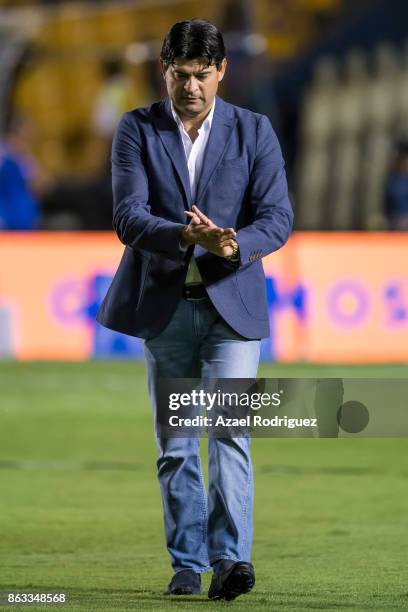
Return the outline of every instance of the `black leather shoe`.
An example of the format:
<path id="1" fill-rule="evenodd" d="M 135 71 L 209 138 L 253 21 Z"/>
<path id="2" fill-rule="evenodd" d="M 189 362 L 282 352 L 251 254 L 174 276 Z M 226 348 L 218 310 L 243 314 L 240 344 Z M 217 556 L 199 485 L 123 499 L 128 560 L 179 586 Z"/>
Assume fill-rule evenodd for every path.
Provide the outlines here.
<path id="1" fill-rule="evenodd" d="M 185 569 L 178 572 L 174 575 L 164 595 L 189 595 L 201 593 L 201 575 L 189 569 Z"/>
<path id="2" fill-rule="evenodd" d="M 225 560 L 220 563 L 219 571 L 213 575 L 208 594 L 209 599 L 215 600 L 224 599 L 228 601 L 232 600 L 242 594 L 247 593 L 252 589 L 255 583 L 255 576 L 253 564 L 246 562 Z"/>

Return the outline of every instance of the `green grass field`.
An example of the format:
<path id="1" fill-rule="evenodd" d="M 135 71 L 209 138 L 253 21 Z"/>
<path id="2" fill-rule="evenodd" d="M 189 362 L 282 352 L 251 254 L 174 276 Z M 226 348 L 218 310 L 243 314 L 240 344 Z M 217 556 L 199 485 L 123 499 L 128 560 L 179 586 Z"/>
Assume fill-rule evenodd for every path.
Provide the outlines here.
<path id="1" fill-rule="evenodd" d="M 211 575 L 205 575 L 203 596 L 185 598 L 165 598 L 162 594 L 172 574 L 164 542 L 160 498 L 155 469 L 156 449 L 153 436 L 143 363 L 97 362 L 84 364 L 0 363 L 0 589 L 26 592 L 65 591 L 71 600 L 62 610 L 199 610 L 232 607 L 237 610 L 365 610 L 408 609 L 407 551 L 408 483 L 408 439 L 254 439 L 253 446 L 256 495 L 253 558 L 258 580 L 253 592 L 231 603 L 207 601 L 206 593 Z M 389 377 L 406 376 L 406 367 L 352 367 L 262 366 L 261 376 L 342 376 Z M 44 606 L 30 606 L 30 610 L 46 610 Z"/>

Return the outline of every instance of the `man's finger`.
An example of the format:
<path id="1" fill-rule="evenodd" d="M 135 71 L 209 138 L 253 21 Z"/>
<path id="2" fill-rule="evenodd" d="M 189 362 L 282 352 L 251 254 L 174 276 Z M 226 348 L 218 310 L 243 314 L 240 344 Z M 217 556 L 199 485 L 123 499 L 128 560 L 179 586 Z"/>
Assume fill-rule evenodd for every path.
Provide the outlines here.
<path id="1" fill-rule="evenodd" d="M 202 221 L 203 222 L 211 226 L 212 226 L 216 225 L 205 215 L 200 211 L 196 205 L 194 205 L 193 204 L 192 209 L 196 215 L 197 214 Z"/>
<path id="2" fill-rule="evenodd" d="M 201 217 L 200 217 L 194 213 L 197 218 L 198 218 L 200 223 L 208 228 L 216 228 L 217 226 L 213 223 L 211 221 L 207 221 Z"/>
<path id="3" fill-rule="evenodd" d="M 236 235 L 236 231 L 230 228 L 229 228 L 227 229 L 222 229 L 221 234 L 222 235 L 228 237 L 235 237 Z"/>
<path id="4" fill-rule="evenodd" d="M 189 216 L 190 218 L 190 224 L 197 225 L 202 224 L 202 222 L 198 216 L 193 213 L 188 212 L 190 211 L 185 211 L 185 214 Z"/>
<path id="5" fill-rule="evenodd" d="M 201 226 L 203 228 L 203 232 L 205 232 L 209 237 L 220 236 L 223 234 L 223 229 L 216 226 L 214 226 L 210 227 L 202 222 L 202 220 L 200 220 Z"/>
<path id="6" fill-rule="evenodd" d="M 208 219 L 204 213 L 196 206 L 198 205 L 193 204 L 192 206 L 192 210 L 197 214 L 205 219 L 209 220 Z"/>
<path id="7" fill-rule="evenodd" d="M 199 219 L 198 215 L 195 215 L 197 214 L 190 212 L 192 211 L 184 211 L 186 215 L 190 217 L 191 218 L 195 218 Z"/>

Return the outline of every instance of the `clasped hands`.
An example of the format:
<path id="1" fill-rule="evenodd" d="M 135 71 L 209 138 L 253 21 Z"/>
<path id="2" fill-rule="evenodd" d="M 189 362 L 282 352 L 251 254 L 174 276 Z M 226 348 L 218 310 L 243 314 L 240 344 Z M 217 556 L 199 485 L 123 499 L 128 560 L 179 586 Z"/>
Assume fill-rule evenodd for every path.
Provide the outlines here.
<path id="1" fill-rule="evenodd" d="M 212 253 L 218 256 L 226 258 L 232 256 L 236 233 L 233 228 L 221 228 L 217 226 L 199 210 L 197 206 L 193 204 L 192 211 L 185 211 L 185 214 L 191 218 L 190 223 L 181 231 L 181 242 L 182 246 L 198 244 Z"/>

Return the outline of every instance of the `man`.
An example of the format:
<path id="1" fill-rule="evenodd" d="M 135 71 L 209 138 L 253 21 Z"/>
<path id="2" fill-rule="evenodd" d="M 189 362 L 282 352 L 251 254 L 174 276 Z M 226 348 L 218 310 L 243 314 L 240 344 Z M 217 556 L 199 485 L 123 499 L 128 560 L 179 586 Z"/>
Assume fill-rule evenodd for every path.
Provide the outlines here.
<path id="1" fill-rule="evenodd" d="M 169 97 L 145 109 L 137 109 L 124 115 L 115 135 L 112 151 L 115 231 L 126 246 L 119 268 L 98 315 L 98 321 L 115 330 L 144 338 L 150 396 L 157 419 L 157 391 L 160 378 L 256 378 L 261 338 L 270 335 L 261 258 L 280 248 L 289 237 L 293 219 L 279 144 L 267 118 L 225 102 L 215 95 L 228 65 L 222 35 L 214 25 L 201 19 L 176 23 L 164 39 L 160 62 Z M 232 599 L 250 590 L 256 579 L 251 561 L 253 482 L 248 438 L 209 438 L 209 488 L 207 497 L 201 472 L 198 437 L 164 438 L 155 431 L 160 454 L 157 464 L 163 503 L 166 540 L 175 573 L 166 593 L 180 595 L 200 592 L 200 574 L 212 569 L 214 573 L 208 596 L 212 599 Z"/>

